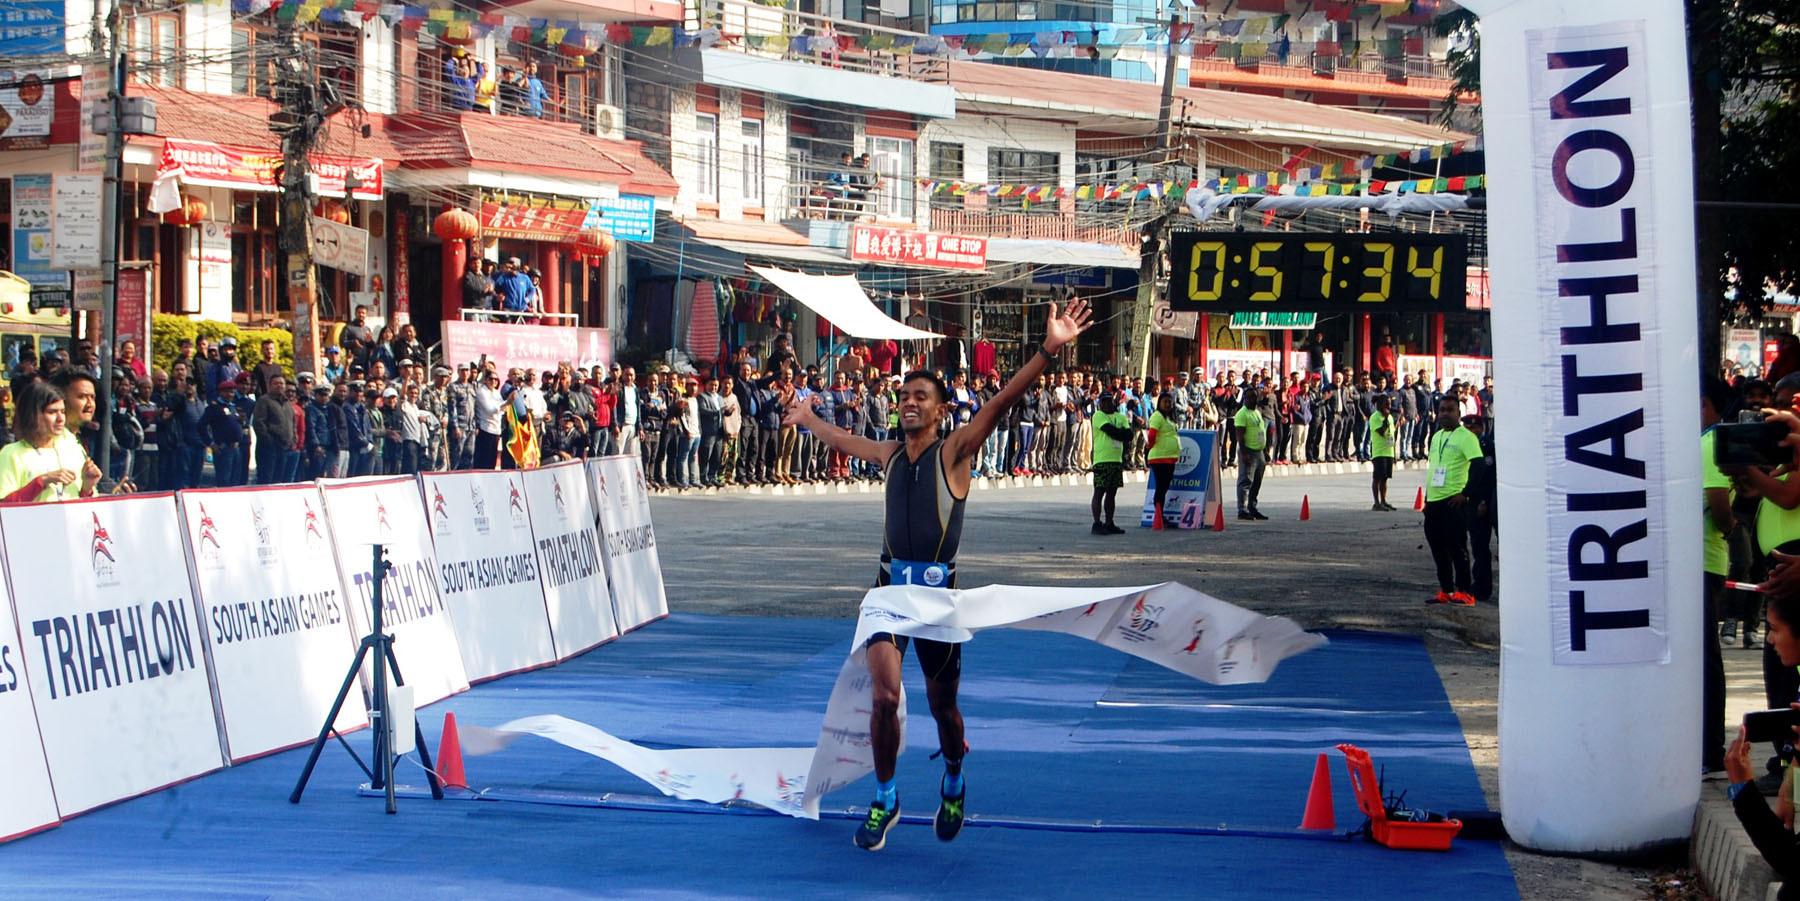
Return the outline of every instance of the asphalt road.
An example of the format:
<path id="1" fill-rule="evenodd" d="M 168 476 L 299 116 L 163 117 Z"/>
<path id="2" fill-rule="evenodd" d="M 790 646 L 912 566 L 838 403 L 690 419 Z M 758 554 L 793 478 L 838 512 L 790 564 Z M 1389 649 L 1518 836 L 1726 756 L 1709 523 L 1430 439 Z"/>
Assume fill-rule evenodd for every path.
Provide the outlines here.
<path id="1" fill-rule="evenodd" d="M 1267 478 L 1260 508 L 1272 519 L 1251 524 L 1233 519 L 1232 472 L 1225 473 L 1226 531 L 1151 531 L 1134 527 L 1144 485 L 1130 482 L 1120 492 L 1124 536 L 1090 535 L 1089 487 L 1075 486 L 975 490 L 967 505 L 958 570 L 960 584 L 1141 585 L 1176 580 L 1261 613 L 1286 615 L 1308 628 L 1354 628 L 1420 635 L 1425 641 L 1460 719 L 1490 805 L 1497 808 L 1498 606 L 1459 608 L 1425 605 L 1437 586 L 1413 501 L 1425 473 L 1415 470 L 1397 472 L 1388 499 L 1400 512 L 1371 512 L 1368 474 Z M 877 569 L 882 511 L 879 489 L 872 491 L 778 496 L 740 494 L 657 496 L 651 502 L 670 605 L 673 610 L 724 615 L 852 618 Z M 1509 853 L 1523 898 L 1620 899 L 1642 898 L 1654 869 L 1539 855 L 1515 848 Z M 1755 652 L 1728 652 L 1734 695 L 1751 693 Z M 1303 497 L 1309 501 L 1310 521 L 1298 519 Z"/>

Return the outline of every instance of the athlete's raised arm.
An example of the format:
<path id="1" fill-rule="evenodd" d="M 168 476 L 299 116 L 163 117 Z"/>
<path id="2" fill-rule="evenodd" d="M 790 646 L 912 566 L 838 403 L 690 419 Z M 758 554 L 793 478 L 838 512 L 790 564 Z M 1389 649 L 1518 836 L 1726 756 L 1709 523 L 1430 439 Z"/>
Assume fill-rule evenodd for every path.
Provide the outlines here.
<path id="1" fill-rule="evenodd" d="M 809 397 L 807 401 L 794 403 L 783 412 L 782 426 L 797 426 L 805 428 L 834 450 L 853 456 L 877 466 L 884 466 L 899 446 L 897 441 L 878 442 L 849 432 L 818 417 Z"/>

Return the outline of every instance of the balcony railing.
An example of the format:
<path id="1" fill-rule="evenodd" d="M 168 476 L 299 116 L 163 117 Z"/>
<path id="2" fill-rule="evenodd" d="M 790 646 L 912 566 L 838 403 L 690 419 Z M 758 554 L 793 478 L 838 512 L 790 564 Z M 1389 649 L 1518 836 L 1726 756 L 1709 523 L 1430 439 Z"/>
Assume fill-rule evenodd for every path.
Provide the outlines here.
<path id="1" fill-rule="evenodd" d="M 1367 52 L 1353 56 L 1295 51 L 1285 66 L 1270 56 L 1253 62 L 1221 58 L 1194 58 L 1191 62 L 1192 79 L 1203 82 L 1208 73 L 1224 74 L 1250 70 L 1271 75 L 1285 75 L 1302 78 L 1317 76 L 1332 78 L 1347 85 L 1366 84 L 1373 87 L 1403 79 L 1416 85 L 1448 90 L 1452 77 L 1444 61 L 1427 55 L 1413 54 L 1391 59 Z"/>
<path id="2" fill-rule="evenodd" d="M 925 36 L 916 33 L 800 12 L 792 9 L 731 0 L 687 0 L 686 27 L 693 30 L 716 26 L 724 37 L 714 49 L 728 49 L 766 58 L 809 63 L 849 71 L 933 83 L 949 83 L 948 61 L 937 56 L 895 52 L 872 47 L 908 46 Z"/>
<path id="3" fill-rule="evenodd" d="M 1137 246 L 1136 231 L 1126 224 L 1083 221 L 1077 214 L 1055 212 L 1037 213 L 1013 213 L 933 208 L 930 212 L 931 231 L 993 238 L 1051 240 Z"/>

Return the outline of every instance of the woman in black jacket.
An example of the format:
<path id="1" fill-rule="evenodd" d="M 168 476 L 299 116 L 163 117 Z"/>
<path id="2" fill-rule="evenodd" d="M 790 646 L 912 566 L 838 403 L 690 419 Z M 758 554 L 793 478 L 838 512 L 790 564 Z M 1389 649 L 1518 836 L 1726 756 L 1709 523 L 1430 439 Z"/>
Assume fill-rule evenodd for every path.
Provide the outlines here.
<path id="1" fill-rule="evenodd" d="M 1800 840 L 1770 807 L 1757 788 L 1750 759 L 1750 747 L 1741 728 L 1739 736 L 1727 751 L 1725 763 L 1734 810 L 1752 841 L 1784 883 L 1777 897 L 1783 901 L 1800 901 Z M 1800 665 L 1800 636 L 1795 630 L 1800 624 L 1800 591 L 1770 592 L 1767 610 L 1767 643 L 1779 656 L 1784 666 Z M 1791 783 L 1784 781 L 1783 790 L 1791 790 Z M 1789 705 L 1800 709 L 1800 702 Z M 1788 561 L 1787 566 L 1800 565 Z"/>

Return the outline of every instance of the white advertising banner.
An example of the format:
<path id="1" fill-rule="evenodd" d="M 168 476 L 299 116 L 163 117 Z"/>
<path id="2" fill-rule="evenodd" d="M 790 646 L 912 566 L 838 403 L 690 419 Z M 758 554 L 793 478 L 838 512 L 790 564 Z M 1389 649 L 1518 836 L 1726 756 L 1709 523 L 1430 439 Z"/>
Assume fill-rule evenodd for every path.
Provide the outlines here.
<path id="1" fill-rule="evenodd" d="M 1215 521 L 1221 503 L 1220 464 L 1218 457 L 1218 433 L 1211 429 L 1180 429 L 1178 433 L 1180 452 L 1162 510 L 1163 519 L 1170 524 L 1187 529 L 1206 528 Z M 1152 472 L 1148 478 L 1140 513 L 1140 526 L 1148 528 L 1154 524 L 1156 477 Z M 1194 505 L 1193 513 L 1188 511 L 1189 504 Z"/>
<path id="2" fill-rule="evenodd" d="M 621 632 L 627 631 L 668 615 L 668 606 L 650 510 L 649 496 L 640 458 L 634 454 L 590 459 L 586 464 L 600 521 L 604 557 Z"/>
<path id="3" fill-rule="evenodd" d="M 1438 372 L 1437 357 L 1430 355 L 1421 355 L 1399 354 L 1397 360 L 1401 375 L 1410 375 L 1417 379 L 1423 373 L 1427 385 L 1431 385 L 1439 377 Z"/>
<path id="4" fill-rule="evenodd" d="M 525 717 L 491 729 L 461 726 L 465 753 L 482 754 L 500 750 L 521 734 L 538 735 L 613 762 L 673 797 L 719 803 L 741 798 L 790 816 L 818 819 L 821 798 L 873 771 L 873 752 L 869 738 L 871 693 L 864 644 L 875 631 L 965 643 L 981 630 L 1005 627 L 1060 632 L 1088 639 L 1214 685 L 1265 682 L 1282 660 L 1325 644 L 1325 637 L 1305 632 L 1289 619 L 1259 615 L 1174 582 L 1139 588 L 1054 588 L 993 585 L 961 591 L 896 585 L 871 590 L 863 600 L 850 655 L 843 664 L 831 694 L 817 744 L 810 748 L 718 748 L 654 749 L 621 740 L 595 727 L 555 715 Z M 904 692 L 900 704 L 904 748 Z"/>
<path id="5" fill-rule="evenodd" d="M 1508 416 L 1533 427 L 1497 432 L 1505 601 L 1501 618 L 1500 794 L 1508 835 L 1529 848 L 1576 853 L 1630 851 L 1690 836 L 1699 790 L 1702 662 L 1698 408 L 1691 132 L 1684 5 L 1673 0 L 1594 0 L 1588 3 L 1476 0 L 1468 4 L 1482 18 L 1484 129 L 1490 177 L 1508 187 L 1489 196 L 1496 390 Z"/>
<path id="6" fill-rule="evenodd" d="M 151 493 L 77 502 L 6 506 L 0 510 L 10 583 L 24 648 L 24 663 L 59 807 L 65 816 L 152 791 L 219 768 L 224 763 L 208 672 L 201 616 L 193 601 L 172 495 Z M 45 590 L 46 575 L 56 589 Z"/>
<path id="7" fill-rule="evenodd" d="M 317 488 L 310 484 L 180 492 L 179 497 L 198 599 L 206 626 L 207 650 L 215 677 L 229 754 L 234 763 L 307 742 L 315 738 L 357 650 Z M 334 726 L 344 732 L 367 724 L 367 711 L 360 693 L 353 693 L 341 708 Z"/>
<path id="8" fill-rule="evenodd" d="M 1209 348 L 1206 353 L 1206 370 L 1209 377 L 1216 381 L 1230 372 L 1241 374 L 1248 372 L 1253 374 L 1267 369 L 1272 377 L 1281 366 L 1281 354 L 1279 350 L 1221 349 Z"/>
<path id="9" fill-rule="evenodd" d="M 558 660 L 565 660 L 619 636 L 620 632 L 601 557 L 597 523 L 582 461 L 570 461 L 523 471 L 526 499 L 541 572 L 540 580 Z"/>
<path id="10" fill-rule="evenodd" d="M 473 683 L 556 662 L 556 658 L 540 578 L 540 570 L 519 472 L 466 471 L 425 474 L 421 478 L 440 575 L 440 589 L 454 624 L 466 674 Z"/>
<path id="11" fill-rule="evenodd" d="M 1484 381 L 1492 372 L 1492 361 L 1483 357 L 1445 356 L 1442 360 L 1442 377 L 1447 388 L 1456 381 L 1460 380 L 1464 385 L 1473 385 L 1478 389 L 1484 385 Z"/>
<path id="12" fill-rule="evenodd" d="M 405 684 L 415 689 L 415 705 L 422 706 L 469 688 L 454 627 L 441 598 L 437 577 L 437 564 L 417 481 L 411 477 L 321 482 L 342 586 L 357 637 L 370 634 L 374 581 L 372 545 L 378 543 L 385 549 L 388 572 L 382 587 L 384 630 L 395 637 L 393 651 Z"/>
<path id="13" fill-rule="evenodd" d="M 0 733 L 6 737 L 0 741 L 0 772 L 6 775 L 0 782 L 0 843 L 59 824 L 60 819 L 36 715 L 27 680 L 25 648 L 21 643 L 9 591 L 0 585 Z"/>

